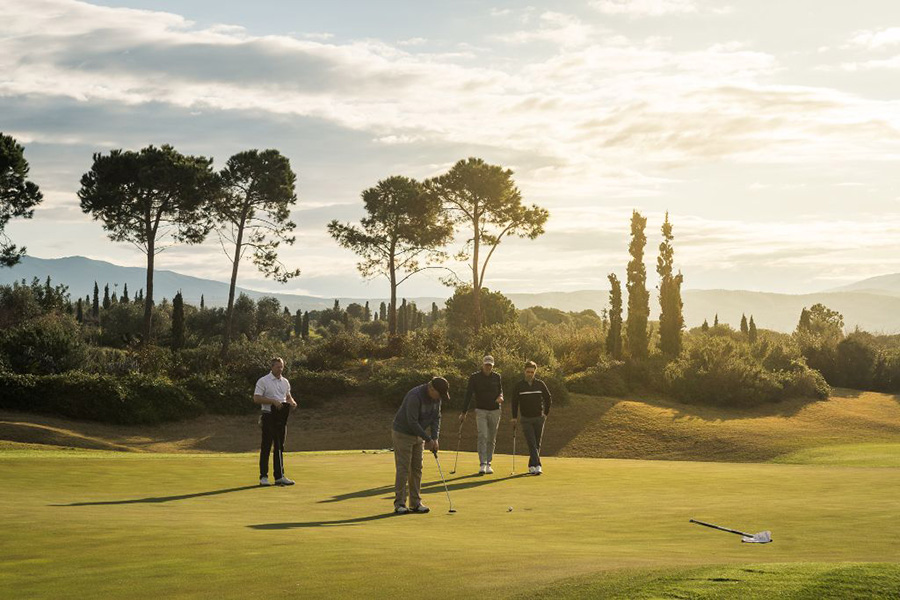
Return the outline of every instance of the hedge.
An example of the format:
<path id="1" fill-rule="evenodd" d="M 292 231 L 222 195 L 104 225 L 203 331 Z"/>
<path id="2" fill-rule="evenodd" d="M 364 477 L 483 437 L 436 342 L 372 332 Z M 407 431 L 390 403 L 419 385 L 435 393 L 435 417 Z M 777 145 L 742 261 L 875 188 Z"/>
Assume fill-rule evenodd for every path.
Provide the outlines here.
<path id="1" fill-rule="evenodd" d="M 117 424 L 152 424 L 194 417 L 203 412 L 203 407 L 182 387 L 165 378 L 134 374 L 120 377 L 72 371 L 58 375 L 23 375 L 0 373 L 0 408 L 52 414 L 74 419 L 99 421 Z"/>

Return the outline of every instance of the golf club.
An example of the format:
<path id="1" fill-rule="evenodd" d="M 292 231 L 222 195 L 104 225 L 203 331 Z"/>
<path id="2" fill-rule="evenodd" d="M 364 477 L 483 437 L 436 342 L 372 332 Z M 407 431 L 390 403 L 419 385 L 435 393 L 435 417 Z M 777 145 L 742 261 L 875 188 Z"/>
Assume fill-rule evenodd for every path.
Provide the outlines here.
<path id="1" fill-rule="evenodd" d="M 747 543 L 768 543 L 773 542 L 770 531 L 765 531 L 754 534 L 747 533 L 731 529 L 700 521 L 691 518 L 689 522 L 715 529 L 740 535 L 742 536 L 742 542 Z"/>
<path id="2" fill-rule="evenodd" d="M 458 440 L 454 465 L 454 469 L 450 471 L 450 474 L 455 474 L 457 469 L 458 464 L 458 460 L 460 448 L 461 438 L 463 427 L 464 420 L 460 425 L 458 435 Z"/>
<path id="3" fill-rule="evenodd" d="M 438 457 L 437 451 L 433 451 L 434 456 L 438 467 L 441 478 L 444 485 L 448 500 L 449 506 L 449 513 L 455 513 L 456 511 L 453 507 L 446 481 L 443 475 L 440 463 Z"/>
<path id="4" fill-rule="evenodd" d="M 516 446 L 517 432 L 517 428 L 514 424 L 513 430 L 514 436 L 513 447 L 512 468 L 511 475 L 515 475 L 515 468 Z"/>

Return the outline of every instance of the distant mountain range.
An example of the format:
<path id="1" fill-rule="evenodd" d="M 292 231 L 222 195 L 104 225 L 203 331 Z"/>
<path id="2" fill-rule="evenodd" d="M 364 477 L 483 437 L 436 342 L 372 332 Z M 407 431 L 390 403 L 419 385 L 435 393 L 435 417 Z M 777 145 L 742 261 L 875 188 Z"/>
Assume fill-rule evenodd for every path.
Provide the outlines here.
<path id="1" fill-rule="evenodd" d="M 797 295 L 731 290 L 683 290 L 685 320 L 688 327 L 699 326 L 706 318 L 711 325 L 717 313 L 721 322 L 737 326 L 742 314 L 753 315 L 757 327 L 788 332 L 795 328 L 802 308 L 821 303 L 842 313 L 848 330 L 857 326 L 870 332 L 900 333 L 900 274 L 872 278 L 827 292 Z M 145 285 L 145 268 L 125 267 L 77 256 L 57 259 L 43 259 L 26 256 L 18 266 L 0 270 L 0 285 L 23 279 L 29 282 L 35 277 L 43 281 L 49 275 L 53 283 L 67 285 L 73 298 L 92 294 L 94 280 L 102 287 L 107 283 L 121 295 L 122 285 L 127 284 L 131 296 Z M 180 289 L 187 303 L 198 305 L 202 294 L 207 306 L 223 306 L 227 303 L 228 283 L 183 275 L 172 271 L 157 270 L 154 277 L 155 297 L 171 299 Z M 536 305 L 568 311 L 594 310 L 599 312 L 607 306 L 608 290 L 583 290 L 572 292 L 549 292 L 525 294 L 506 294 L 519 310 Z M 267 296 L 276 298 L 291 310 L 319 310 L 331 307 L 336 299 L 344 306 L 352 302 L 363 304 L 368 300 L 373 308 L 386 298 L 328 298 L 294 294 L 262 292 L 238 287 L 238 293 L 242 292 L 255 299 Z M 407 297 L 425 311 L 435 302 L 442 307 L 446 297 Z M 657 303 L 651 300 L 651 317 L 657 317 Z"/>

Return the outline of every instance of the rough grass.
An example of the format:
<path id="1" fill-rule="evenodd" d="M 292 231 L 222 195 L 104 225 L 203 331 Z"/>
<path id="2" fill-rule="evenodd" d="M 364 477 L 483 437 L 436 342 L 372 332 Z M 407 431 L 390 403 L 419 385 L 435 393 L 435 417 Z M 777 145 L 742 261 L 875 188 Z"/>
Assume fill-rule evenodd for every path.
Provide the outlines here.
<path id="1" fill-rule="evenodd" d="M 900 592 L 896 568 L 900 524 L 896 517 L 900 472 L 895 468 L 547 458 L 544 477 L 509 477 L 511 457 L 497 457 L 494 477 L 473 477 L 477 459 L 470 453 L 461 455 L 459 472 L 451 476 L 453 453 L 440 455 L 457 514 L 447 515 L 447 501 L 433 458 L 426 457 L 426 501 L 434 511 L 428 515 L 390 516 L 393 457 L 390 453 L 324 453 L 288 455 L 288 472 L 299 484 L 290 488 L 256 488 L 256 457 L 252 454 L 199 455 L 132 453 L 83 450 L 46 452 L 25 448 L 0 452 L 0 598 L 115 598 L 428 597 L 442 598 L 531 597 L 724 598 L 896 597 Z M 688 524 L 691 517 L 749 531 L 772 530 L 774 544 L 742 545 L 738 536 Z"/>
<path id="2" fill-rule="evenodd" d="M 576 395 L 567 406 L 554 408 L 546 426 L 543 454 L 564 456 L 738 462 L 780 461 L 852 464 L 850 455 L 833 452 L 806 454 L 802 451 L 842 445 L 884 444 L 886 454 L 877 460 L 870 447 L 864 451 L 865 461 L 878 460 L 887 465 L 897 464 L 889 445 L 900 444 L 900 401 L 896 395 L 839 390 L 825 402 L 794 400 L 741 411 L 711 407 L 690 406 L 662 398 L 638 398 L 620 399 Z M 0 440 L 102 449 L 147 452 L 247 452 L 258 447 L 259 434 L 255 414 L 236 417 L 206 416 L 193 420 L 150 427 L 120 427 L 21 413 L 0 412 Z M 291 451 L 385 448 L 391 445 L 389 430 L 392 413 L 373 400 L 363 397 L 348 397 L 331 401 L 323 407 L 299 410 L 291 418 L 287 447 Z M 455 449 L 457 441 L 457 412 L 445 411 L 443 448 Z M 508 408 L 504 408 L 498 439 L 498 451 L 508 453 L 513 450 Z M 475 422 L 470 417 L 463 428 L 462 450 L 475 450 Z M 519 435 L 518 450 L 523 452 L 523 441 Z"/>

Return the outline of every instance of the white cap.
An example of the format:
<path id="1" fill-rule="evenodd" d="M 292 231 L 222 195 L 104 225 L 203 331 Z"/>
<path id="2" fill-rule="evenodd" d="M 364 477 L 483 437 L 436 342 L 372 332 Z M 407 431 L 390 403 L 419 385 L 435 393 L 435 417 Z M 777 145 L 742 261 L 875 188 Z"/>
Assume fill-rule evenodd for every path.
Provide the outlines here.
<path id="1" fill-rule="evenodd" d="M 494 365 L 495 363 L 493 356 L 489 355 L 485 355 L 483 359 L 483 364 Z"/>

